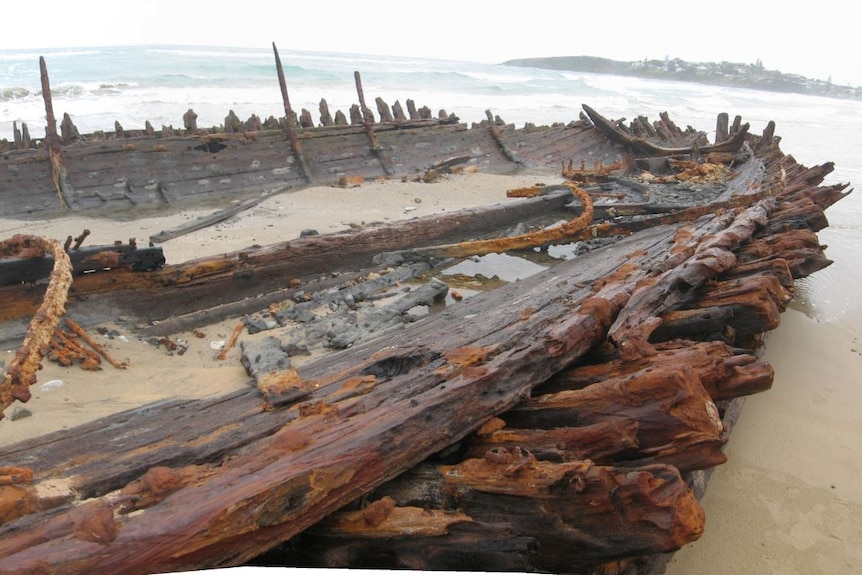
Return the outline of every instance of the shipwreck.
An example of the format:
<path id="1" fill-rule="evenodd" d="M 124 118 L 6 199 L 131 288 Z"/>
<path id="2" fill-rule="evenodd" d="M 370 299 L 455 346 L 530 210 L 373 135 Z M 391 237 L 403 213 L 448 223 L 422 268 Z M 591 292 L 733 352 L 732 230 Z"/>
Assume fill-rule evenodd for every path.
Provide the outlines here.
<path id="1" fill-rule="evenodd" d="M 250 386 L 217 399 L 164 401 L 0 449 L 0 570 L 4 573 L 154 573 L 254 563 L 267 565 L 593 573 L 661 573 L 668 553 L 699 538 L 707 518 L 698 501 L 713 468 L 726 460 L 723 451 L 744 396 L 770 389 L 774 372 L 758 353 L 794 293 L 794 282 L 831 264 L 815 234 L 829 224 L 823 212 L 850 192 L 847 185 L 822 185 L 833 164 L 805 167 L 781 150 L 772 122 L 757 135 L 740 118 L 718 113 L 713 142 L 695 128 L 680 129 L 670 117 L 609 120 L 589 106 L 570 124 L 516 128 L 493 116 L 467 127 L 454 115 L 377 102 L 377 118 L 366 104 L 358 72 L 355 79 L 360 104 L 335 120 L 321 100 L 319 125 L 292 109 L 275 50 L 286 116 L 199 129 L 190 109 L 183 127 L 79 135 L 68 116 L 56 127 L 44 60 L 41 65 L 48 123 L 43 141 L 17 135 L 0 156 L 0 208 L 4 217 L 51 217 L 72 211 L 127 216 L 185 205 L 213 206 L 212 223 L 273 193 L 351 178 L 428 178 L 466 167 L 501 174 L 533 167 L 559 169 L 557 182 L 509 191 L 510 201 L 493 206 L 322 235 L 309 234 L 282 243 L 178 263 L 166 262 L 158 244 L 183 229 L 111 246 L 86 246 L 86 236 L 64 239 L 17 236 L 0 242 L 0 339 L 18 349 L 0 381 L 0 410 L 27 399 L 41 360 L 100 363 L 111 358 L 87 333 L 118 314 L 138 318 L 144 334 L 165 338 L 224 318 L 241 317 L 231 345 L 240 345 Z M 470 256 L 506 252 L 550 259 L 546 247 L 577 243 L 578 256 L 557 260 L 531 278 L 490 286 L 441 307 L 452 280 L 445 267 Z M 299 367 L 290 362 L 294 350 L 317 346 L 328 352 Z M 431 312 L 407 317 L 417 305 Z M 253 327 L 265 337 L 246 338 Z"/>

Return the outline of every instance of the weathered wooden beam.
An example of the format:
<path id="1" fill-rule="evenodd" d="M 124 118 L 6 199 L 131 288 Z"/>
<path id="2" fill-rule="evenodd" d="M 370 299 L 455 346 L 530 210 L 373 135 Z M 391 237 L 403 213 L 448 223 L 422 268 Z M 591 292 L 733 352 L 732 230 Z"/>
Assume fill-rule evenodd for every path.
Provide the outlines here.
<path id="1" fill-rule="evenodd" d="M 290 102 L 283 69 L 278 51 L 274 42 L 272 43 L 278 77 L 285 113 L 285 127 L 294 157 L 297 159 L 303 176 L 307 182 L 311 182 L 315 179 L 306 161 L 302 146 L 296 134 L 295 126 L 296 124 L 296 115 L 291 106 Z"/>
<path id="2" fill-rule="evenodd" d="M 268 199 L 272 196 L 291 188 L 289 187 L 279 189 L 253 197 L 212 213 L 206 216 L 202 216 L 168 230 L 164 230 L 149 236 L 150 241 L 156 243 L 161 243 L 210 226 L 225 220 L 254 206 Z"/>
<path id="3" fill-rule="evenodd" d="M 609 334 L 610 339 L 619 347 L 624 358 L 634 358 L 644 355 L 651 355 L 655 352 L 648 342 L 650 334 L 662 323 L 658 316 L 660 310 L 672 308 L 675 300 L 685 299 L 686 293 L 700 286 L 732 267 L 736 260 L 733 250 L 752 237 L 757 227 L 765 225 L 769 211 L 774 208 L 774 200 L 768 199 L 753 206 L 735 217 L 730 213 L 723 217 L 734 220 L 726 222 L 729 226 L 697 246 L 693 252 L 681 251 L 671 256 L 685 258 L 685 265 L 673 266 L 667 271 L 641 286 L 626 309 L 617 318 Z"/>
<path id="4" fill-rule="evenodd" d="M 632 137 L 616 125 L 589 106 L 583 105 L 585 111 L 594 125 L 605 133 L 609 139 L 629 148 L 650 156 L 668 156 L 686 154 L 690 154 L 693 150 L 692 146 L 673 148 L 660 146 L 644 139 Z M 739 150 L 745 141 L 748 133 L 748 124 L 745 124 L 729 138 L 713 145 L 697 146 L 699 153 L 704 154 L 715 152 L 735 152 Z M 668 137 L 667 132 L 663 136 Z"/>
<path id="5" fill-rule="evenodd" d="M 226 304 L 272 292 L 283 299 L 286 279 L 298 278 L 305 285 L 321 276 L 377 267 L 373 260 L 380 252 L 447 239 L 464 239 L 496 229 L 506 229 L 519 223 L 562 211 L 571 194 L 566 190 L 543 197 L 503 202 L 497 205 L 413 219 L 406 224 L 381 225 L 331 234 L 305 237 L 270 246 L 165 266 L 145 274 L 115 269 L 110 275 L 88 274 L 77 278 L 70 305 L 80 322 L 101 322 L 120 314 L 132 314 L 144 321 L 164 320 L 202 309 L 214 309 L 208 316 L 209 322 L 224 319 L 218 314 L 233 311 Z M 32 315 L 38 305 L 39 291 L 19 286 L 9 288 L 0 299 L 0 318 L 9 328 L 9 322 Z"/>
<path id="6" fill-rule="evenodd" d="M 366 104 L 362 86 L 360 73 L 357 71 L 354 72 L 355 85 L 360 103 L 361 122 L 364 127 L 369 140 L 370 147 L 372 152 L 378 159 L 386 175 L 392 175 L 394 172 L 391 161 L 387 156 L 384 150 L 380 145 L 374 132 L 374 121 L 373 114 Z"/>
<path id="7" fill-rule="evenodd" d="M 612 377 L 625 377 L 651 367 L 684 365 L 695 371 L 701 383 L 713 400 L 717 402 L 764 391 L 771 386 L 773 375 L 771 366 L 754 355 L 721 342 L 714 341 L 690 344 L 671 342 L 656 345 L 657 353 L 650 357 L 632 361 L 625 361 L 616 356 L 604 357 L 602 362 L 580 365 L 560 372 L 537 389 L 537 393 L 554 393 L 560 391 L 582 389 Z"/>
<path id="8" fill-rule="evenodd" d="M 636 437 L 637 447 L 617 458 L 636 461 L 644 456 L 654 458 L 657 452 L 661 452 L 663 461 L 685 471 L 712 467 L 727 460 L 721 450 L 725 442 L 721 437 L 722 427 L 718 409 L 704 388 L 695 371 L 686 367 L 651 367 L 621 376 L 611 375 L 606 379 L 581 389 L 545 394 L 526 400 L 501 417 L 510 425 L 517 428 L 550 428 L 593 424 L 610 419 L 620 418 L 636 421 L 638 425 Z M 712 447 L 707 455 L 698 450 L 696 457 L 691 457 L 687 448 L 693 438 L 698 445 L 707 439 Z"/>
<path id="9" fill-rule="evenodd" d="M 165 259 L 162 248 L 158 247 L 141 248 L 131 243 L 69 249 L 65 250 L 71 263 L 73 275 L 78 276 L 87 273 L 92 273 L 121 268 L 138 271 L 147 271 L 157 269 L 164 265 Z M 13 286 L 40 282 L 48 277 L 55 263 L 52 254 L 38 257 L 0 257 L 0 286 Z"/>
<path id="10" fill-rule="evenodd" d="M 480 571 L 501 571 L 516 565 L 520 571 L 571 572 L 595 563 L 635 555 L 673 550 L 700 537 L 704 526 L 704 512 L 674 467 L 655 465 L 631 469 L 597 466 L 587 460 L 556 463 L 538 461 L 522 450 L 497 448 L 478 458 L 451 465 L 423 465 L 383 486 L 368 498 L 374 501 L 365 508 L 335 513 L 293 541 L 276 555 L 279 561 L 294 566 L 343 567 L 362 565 L 379 569 L 404 568 L 434 570 L 473 568 Z M 471 561 L 463 557 L 477 553 Z"/>
<path id="11" fill-rule="evenodd" d="M 486 114 L 488 125 L 488 130 L 500 151 L 508 160 L 521 167 L 529 167 L 529 163 L 526 162 L 519 158 L 517 154 L 507 145 L 499 129 L 496 124 L 492 114 L 490 110 L 486 110 Z"/>
<path id="12" fill-rule="evenodd" d="M 661 228 L 619 242 L 610 253 L 589 254 L 514 285 L 465 300 L 470 304 L 430 318 L 405 331 L 394 346 L 388 341 L 363 344 L 297 371 L 313 392 L 297 404 L 280 406 L 276 397 L 265 407 L 255 395 L 241 394 L 213 403 L 206 412 L 184 411 L 195 423 L 171 410 L 150 414 L 123 433 L 112 423 L 70 443 L 53 439 L 40 450 L 31 445 L 5 460 L 35 467 L 34 489 L 24 489 L 32 509 L 51 507 L 35 488 L 48 477 L 68 477 L 71 488 L 88 502 L 70 507 L 69 499 L 54 499 L 54 508 L 21 517 L 0 528 L 0 568 L 13 573 L 30 568 L 36 560 L 48 573 L 79 569 L 139 572 L 240 563 L 267 549 L 273 542 L 290 538 L 345 504 L 475 430 L 488 419 L 511 408 L 533 388 L 601 342 L 614 316 L 655 261 L 662 259 L 675 228 Z M 155 487 L 150 472 L 173 461 L 167 487 Z M 705 223 L 686 237 L 695 242 L 717 231 Z M 144 492 L 153 504 L 141 510 L 127 494 Z M 94 522 L 110 510 L 112 519 L 101 533 L 92 533 Z M 102 456 L 92 454 L 81 463 L 81 448 L 98 445 Z M 66 462 L 77 459 L 73 479 Z"/>
<path id="13" fill-rule="evenodd" d="M 50 82 L 44 57 L 40 56 L 40 72 L 42 92 L 46 113 L 46 131 L 45 146 L 48 151 L 51 164 L 53 182 L 56 189 L 59 203 L 61 209 L 77 208 L 73 200 L 71 187 L 67 181 L 61 144 L 62 140 L 57 131 L 57 124 L 53 108 Z"/>
<path id="14" fill-rule="evenodd" d="M 551 429 L 521 429 L 505 427 L 506 422 L 498 418 L 492 422 L 497 422 L 498 429 L 483 431 L 491 422 L 470 436 L 465 443 L 465 457 L 483 457 L 488 450 L 499 448 L 508 450 L 517 447 L 524 448 L 540 460 L 557 462 L 589 459 L 600 464 L 609 464 L 620 452 L 629 451 L 637 447 L 636 437 L 638 426 L 637 421 L 620 418 L 609 419 L 590 425 L 560 427 Z"/>

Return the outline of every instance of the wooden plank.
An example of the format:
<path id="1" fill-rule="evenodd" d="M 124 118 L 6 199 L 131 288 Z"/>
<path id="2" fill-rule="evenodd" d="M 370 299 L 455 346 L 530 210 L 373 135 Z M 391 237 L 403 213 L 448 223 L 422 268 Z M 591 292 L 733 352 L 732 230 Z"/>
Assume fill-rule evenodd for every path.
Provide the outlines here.
<path id="1" fill-rule="evenodd" d="M 218 210 L 208 215 L 199 217 L 192 221 L 180 225 L 170 229 L 162 231 L 149 237 L 150 241 L 156 243 L 161 243 L 210 226 L 223 221 L 256 205 L 273 196 L 290 189 L 290 187 L 282 187 L 274 190 L 262 193 L 255 197 L 244 200 L 236 204 L 224 209 Z"/>

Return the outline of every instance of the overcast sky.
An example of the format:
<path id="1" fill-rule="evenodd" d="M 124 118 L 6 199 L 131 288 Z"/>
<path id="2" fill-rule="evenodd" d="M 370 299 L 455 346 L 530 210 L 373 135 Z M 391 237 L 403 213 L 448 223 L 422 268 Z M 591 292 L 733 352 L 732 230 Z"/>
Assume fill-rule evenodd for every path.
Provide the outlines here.
<path id="1" fill-rule="evenodd" d="M 237 2 L 189 0 L 19 0 L 4 3 L 0 49 L 170 43 L 196 45 L 268 47 L 275 41 L 280 50 L 305 50 L 379 54 L 498 63 L 512 58 L 577 55 L 589 55 L 627 61 L 670 57 L 695 62 L 718 61 L 753 63 L 760 59 L 766 68 L 862 87 L 862 67 L 857 64 L 859 25 L 848 1 L 828 0 L 792 4 L 752 0 L 727 0 L 712 2 L 653 0 L 648 2 L 623 0 L 596 2 L 529 0 L 482 2 L 474 0 L 396 1 L 391 0 L 304 2 L 289 0 L 244 0 Z"/>

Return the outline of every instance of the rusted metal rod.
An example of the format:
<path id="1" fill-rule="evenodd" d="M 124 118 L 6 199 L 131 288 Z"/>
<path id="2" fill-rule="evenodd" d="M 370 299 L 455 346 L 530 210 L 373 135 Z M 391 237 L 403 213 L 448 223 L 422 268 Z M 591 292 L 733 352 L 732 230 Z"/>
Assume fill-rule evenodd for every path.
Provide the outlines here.
<path id="1" fill-rule="evenodd" d="M 113 358 L 104 348 L 104 347 L 94 340 L 92 338 L 81 326 L 69 318 L 66 318 L 66 323 L 72 331 L 104 359 L 114 367 L 118 369 L 125 369 L 127 366 Z"/>
<path id="2" fill-rule="evenodd" d="M 241 321 L 235 327 L 229 339 L 222 350 L 217 356 L 217 359 L 222 361 L 227 359 L 228 354 L 235 345 L 243 329 L 244 325 Z"/>
<path id="3" fill-rule="evenodd" d="M 589 228 L 593 218 L 594 211 L 592 199 L 586 191 L 571 183 L 564 184 L 583 205 L 583 210 L 578 216 L 562 225 L 510 237 L 486 239 L 423 248 L 407 251 L 414 256 L 446 258 L 455 257 L 464 257 L 494 253 L 501 253 L 512 250 L 524 249 L 544 245 L 569 239 Z"/>

